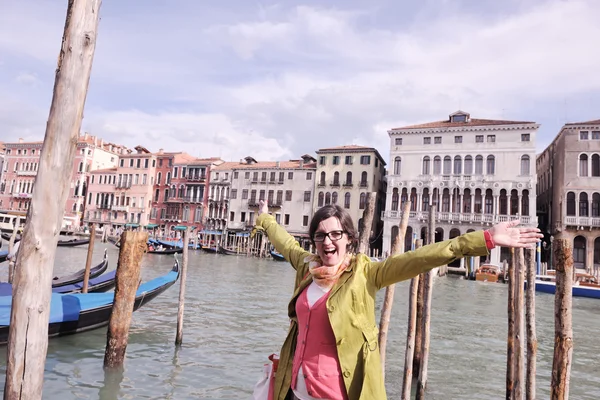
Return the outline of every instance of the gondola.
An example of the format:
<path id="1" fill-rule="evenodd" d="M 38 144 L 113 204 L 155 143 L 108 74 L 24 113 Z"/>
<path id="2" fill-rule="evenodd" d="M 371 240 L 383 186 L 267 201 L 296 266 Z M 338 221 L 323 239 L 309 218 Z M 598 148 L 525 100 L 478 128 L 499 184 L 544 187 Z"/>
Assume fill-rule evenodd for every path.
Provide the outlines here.
<path id="1" fill-rule="evenodd" d="M 51 300 L 48 336 L 53 337 L 61 336 L 83 332 L 99 328 L 108 324 L 112 311 L 114 292 L 107 293 L 67 294 L 53 293 Z M 179 262 L 175 258 L 175 264 L 170 272 L 162 276 L 140 285 L 136 293 L 134 304 L 134 311 L 138 309 L 171 287 L 179 279 Z M 8 340 L 12 296 L 0 297 L 0 344 L 6 344 Z"/>
<path id="2" fill-rule="evenodd" d="M 106 273 L 91 279 L 89 279 L 88 286 L 88 293 L 101 292 L 105 292 L 112 289 L 115 285 L 116 270 Z M 71 284 L 58 287 L 52 289 L 53 293 L 69 294 L 74 293 L 81 293 L 83 286 L 83 277 L 82 280 Z M 0 285 L 0 296 L 12 296 L 12 283 L 1 282 Z M 108 262 L 106 258 L 95 268 L 101 267 L 105 262 L 108 268 Z"/>
<path id="3" fill-rule="evenodd" d="M 221 254 L 230 255 L 239 255 L 237 251 L 225 248 L 226 247 L 220 246 L 220 252 Z"/>
<path id="4" fill-rule="evenodd" d="M 0 262 L 2 262 L 6 261 L 6 260 L 8 256 L 8 251 L 6 250 L 2 250 L 4 251 L 0 251 Z"/>
<path id="5" fill-rule="evenodd" d="M 0 235 L 2 238 L 3 239 L 7 241 L 10 241 L 11 237 L 11 234 L 7 233 L 1 233 Z M 15 240 L 15 242 L 20 240 L 20 236 L 21 235 L 17 234 Z"/>
<path id="6" fill-rule="evenodd" d="M 206 252 L 215 254 L 219 254 L 221 253 L 221 249 L 220 247 L 202 246 L 201 249 L 202 250 Z"/>
<path id="7" fill-rule="evenodd" d="M 57 242 L 57 246 L 70 247 L 78 246 L 88 244 L 90 241 L 90 239 L 73 239 L 71 240 L 66 240 L 64 241 L 60 240 Z"/>
<path id="8" fill-rule="evenodd" d="M 78 282 L 82 282 L 84 278 L 85 272 L 85 268 L 70 275 L 61 278 L 57 277 L 53 278 L 52 287 L 55 288 L 62 286 L 70 285 Z M 103 262 L 90 270 L 89 278 L 92 279 L 97 277 L 104 273 L 108 267 L 108 263 L 106 254 L 106 250 L 105 250 Z"/>
<path id="9" fill-rule="evenodd" d="M 179 254 L 183 252 L 183 248 L 179 247 L 173 247 L 169 248 L 165 248 L 161 250 L 147 250 L 146 253 L 149 254 L 162 254 L 164 255 Z M 108 238 L 109 242 L 113 243 L 116 247 L 120 247 L 120 242 L 115 239 L 111 238 Z M 156 245 L 156 241 L 150 238 L 149 242 L 154 245 Z"/>
<path id="10" fill-rule="evenodd" d="M 282 255 L 274 250 L 270 250 L 270 253 L 273 259 L 277 261 L 286 261 L 283 255 Z"/>

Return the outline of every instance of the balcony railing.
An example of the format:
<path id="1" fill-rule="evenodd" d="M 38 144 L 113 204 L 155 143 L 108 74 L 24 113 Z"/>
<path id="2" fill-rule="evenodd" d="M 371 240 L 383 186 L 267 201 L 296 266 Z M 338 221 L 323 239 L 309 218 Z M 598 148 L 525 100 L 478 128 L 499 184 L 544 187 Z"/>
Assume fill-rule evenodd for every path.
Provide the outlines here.
<path id="1" fill-rule="evenodd" d="M 340 187 L 340 182 L 338 181 L 333 181 L 330 186 L 333 187 Z"/>
<path id="2" fill-rule="evenodd" d="M 131 187 L 131 183 L 129 182 L 119 182 L 115 184 L 115 188 L 126 189 L 132 188 Z"/>
<path id="3" fill-rule="evenodd" d="M 344 182 L 343 185 L 343 187 L 353 187 L 353 183 L 351 182 Z"/>
<path id="4" fill-rule="evenodd" d="M 97 210 L 98 209 L 101 209 L 110 210 L 112 206 L 113 205 L 107 204 L 100 204 L 96 205 Z"/>
<path id="5" fill-rule="evenodd" d="M 360 187 L 362 188 L 366 188 L 368 186 L 368 182 L 366 181 L 361 181 L 359 184 Z"/>
<path id="6" fill-rule="evenodd" d="M 169 197 L 165 199 L 165 202 L 172 203 L 180 203 L 184 201 L 184 199 L 180 197 Z"/>
<path id="7" fill-rule="evenodd" d="M 17 171 L 17 176 L 35 176 L 37 175 L 37 171 Z"/>
<path id="8" fill-rule="evenodd" d="M 318 187 L 325 187 L 326 185 L 327 184 L 323 181 L 319 181 L 317 184 Z"/>
<path id="9" fill-rule="evenodd" d="M 565 218 L 565 226 L 586 227 L 600 227 L 600 217 L 595 216 L 595 217 L 568 216 L 567 216 Z"/>
<path id="10" fill-rule="evenodd" d="M 33 194 L 27 193 L 18 193 L 14 192 L 16 193 L 12 193 L 12 197 L 16 198 L 27 199 L 31 199 L 32 195 Z"/>
<path id="11" fill-rule="evenodd" d="M 111 209 L 113 210 L 111 211 L 124 212 L 129 212 L 129 206 L 117 206 L 113 205 Z"/>
<path id="12" fill-rule="evenodd" d="M 440 222 L 459 223 L 492 224 L 496 224 L 502 222 L 519 219 L 522 224 L 528 225 L 530 224 L 537 225 L 537 217 L 512 215 L 487 214 L 467 213 L 443 212 L 438 212 L 436 216 L 436 221 Z M 414 219 L 424 222 L 428 221 L 429 215 L 429 211 L 410 211 L 409 216 L 409 220 Z M 383 211 L 381 215 L 382 218 L 396 218 L 400 219 L 402 215 L 402 211 Z"/>
<path id="13" fill-rule="evenodd" d="M 199 197 L 187 196 L 186 195 L 183 199 L 184 202 L 193 202 L 191 203 L 202 202 L 203 200 L 203 198 Z"/>
<path id="14" fill-rule="evenodd" d="M 192 176 L 188 176 L 187 179 L 188 181 L 195 182 L 204 182 L 206 179 L 206 175 L 196 175 Z"/>

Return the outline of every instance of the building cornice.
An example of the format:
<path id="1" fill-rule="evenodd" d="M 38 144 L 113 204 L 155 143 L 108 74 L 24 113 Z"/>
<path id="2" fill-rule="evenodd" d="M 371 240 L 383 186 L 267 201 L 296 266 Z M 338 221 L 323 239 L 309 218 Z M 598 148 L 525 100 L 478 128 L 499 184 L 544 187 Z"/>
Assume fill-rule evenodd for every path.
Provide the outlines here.
<path id="1" fill-rule="evenodd" d="M 440 133 L 477 132 L 508 131 L 537 130 L 541 126 L 538 124 L 521 124 L 519 125 L 484 125 L 478 126 L 450 127 L 428 128 L 416 128 L 410 129 L 404 128 L 392 129 L 388 131 L 388 136 L 411 134 L 429 134 Z"/>

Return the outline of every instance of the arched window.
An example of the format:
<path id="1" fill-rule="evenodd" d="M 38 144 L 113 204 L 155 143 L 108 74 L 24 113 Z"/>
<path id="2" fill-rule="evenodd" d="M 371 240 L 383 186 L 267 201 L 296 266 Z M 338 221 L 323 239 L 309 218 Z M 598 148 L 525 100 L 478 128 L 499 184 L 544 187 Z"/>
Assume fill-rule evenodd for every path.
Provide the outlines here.
<path id="1" fill-rule="evenodd" d="M 352 172 L 348 171 L 346 175 L 346 180 L 345 185 L 349 185 L 348 186 L 352 185 Z"/>
<path id="2" fill-rule="evenodd" d="M 451 174 L 452 160 L 450 156 L 445 156 L 444 158 L 443 169 L 443 173 L 444 175 L 448 175 Z"/>
<path id="3" fill-rule="evenodd" d="M 396 175 L 400 175 L 401 173 L 401 157 L 396 157 L 394 161 L 394 174 Z"/>
<path id="4" fill-rule="evenodd" d="M 462 174 L 462 160 L 460 156 L 455 156 L 454 161 L 454 173 L 455 175 L 459 175 Z"/>
<path id="5" fill-rule="evenodd" d="M 178 197 L 181 198 L 185 197 L 184 196 L 184 194 L 185 186 L 184 185 L 181 185 L 179 189 Z"/>
<path id="6" fill-rule="evenodd" d="M 573 260 L 576 268 L 582 268 L 585 266 L 586 246 L 586 241 L 585 237 L 581 236 L 574 237 L 573 248 Z"/>
<path id="7" fill-rule="evenodd" d="M 586 192 L 583 192 L 579 194 L 579 216 L 582 217 L 587 217 L 589 213 L 588 212 L 588 196 Z"/>
<path id="8" fill-rule="evenodd" d="M 161 184 L 161 180 L 162 174 L 161 172 L 158 172 L 156 179 L 156 184 L 159 185 Z"/>
<path id="9" fill-rule="evenodd" d="M 481 214 L 483 209 L 482 206 L 482 193 L 481 189 L 476 189 L 475 193 L 474 202 L 474 212 L 480 214 Z"/>
<path id="10" fill-rule="evenodd" d="M 168 201 L 169 199 L 169 189 L 165 189 L 164 192 L 164 201 Z"/>
<path id="11" fill-rule="evenodd" d="M 442 207 L 441 211 L 444 212 L 449 212 L 450 210 L 450 196 L 449 191 L 447 188 L 443 190 L 442 195 Z"/>
<path id="12" fill-rule="evenodd" d="M 477 155 L 475 159 L 475 174 L 478 175 L 483 175 L 483 156 L 479 155 Z"/>
<path id="13" fill-rule="evenodd" d="M 417 209 L 417 193 L 416 188 L 413 188 L 411 191 L 410 199 L 411 203 L 410 211 L 416 211 Z"/>
<path id="14" fill-rule="evenodd" d="M 348 209 L 350 208 L 351 198 L 351 193 L 347 192 L 344 196 L 344 208 Z"/>
<path id="15" fill-rule="evenodd" d="M 505 189 L 500 190 L 499 203 L 499 214 L 502 215 L 508 215 L 508 200 L 507 193 Z"/>
<path id="16" fill-rule="evenodd" d="M 320 180 L 319 184 L 323 186 L 327 183 L 325 183 L 326 179 L 326 174 L 323 170 L 320 175 Z"/>
<path id="17" fill-rule="evenodd" d="M 392 248 L 393 247 L 399 232 L 399 228 L 397 225 L 393 225 L 391 231 L 391 239 L 390 248 Z"/>
<path id="18" fill-rule="evenodd" d="M 79 189 L 80 183 L 78 180 L 75 185 L 74 194 L 74 196 L 78 196 L 79 194 Z"/>
<path id="19" fill-rule="evenodd" d="M 429 156 L 425 156 L 423 159 L 423 165 L 422 174 L 425 175 L 430 175 L 430 158 Z"/>
<path id="20" fill-rule="evenodd" d="M 526 216 L 530 215 L 529 208 L 529 191 L 525 189 L 522 193 L 521 204 L 521 215 Z"/>
<path id="21" fill-rule="evenodd" d="M 360 194 L 359 205 L 359 209 L 364 209 L 366 205 L 366 192 L 365 194 L 364 192 Z"/>
<path id="22" fill-rule="evenodd" d="M 333 184 L 337 186 L 341 185 L 340 184 L 339 177 L 339 172 L 335 171 L 337 172 L 334 172 Z"/>
<path id="23" fill-rule="evenodd" d="M 83 162 L 81 162 L 79 163 L 78 172 L 83 172 Z"/>
<path id="24" fill-rule="evenodd" d="M 398 211 L 399 193 L 398 188 L 393 188 L 392 198 L 391 209 L 393 211 Z"/>
<path id="25" fill-rule="evenodd" d="M 494 175 L 495 173 L 495 158 L 493 155 L 489 155 L 487 158 L 486 167 L 486 171 L 487 175 Z"/>
<path id="26" fill-rule="evenodd" d="M 159 201 L 159 189 L 156 189 L 155 194 L 155 196 L 154 201 L 157 202 Z"/>
<path id="27" fill-rule="evenodd" d="M 511 209 L 510 211 L 511 215 L 518 215 L 518 205 L 519 207 L 518 200 L 518 194 L 517 190 L 512 190 L 511 193 L 511 197 L 510 201 Z"/>
<path id="28" fill-rule="evenodd" d="M 436 156 L 434 157 L 433 170 L 433 174 L 436 175 L 440 175 L 441 173 L 441 158 L 440 156 Z"/>
<path id="29" fill-rule="evenodd" d="M 407 189 L 405 188 L 403 188 L 401 194 L 400 202 L 402 206 L 403 205 L 408 201 L 408 196 Z"/>
<path id="30" fill-rule="evenodd" d="M 468 155 L 469 156 L 465 156 L 464 163 L 464 171 L 465 175 L 471 175 L 473 172 L 473 161 L 472 156 Z"/>
<path id="31" fill-rule="evenodd" d="M 576 212 L 575 193 L 573 192 L 568 192 L 567 195 L 567 208 L 566 213 L 567 211 L 567 216 L 576 216 Z"/>
<path id="32" fill-rule="evenodd" d="M 591 176 L 596 177 L 600 177 L 600 157 L 598 154 L 594 154 L 591 158 L 592 169 L 591 172 Z"/>
<path id="33" fill-rule="evenodd" d="M 331 196 L 331 203 L 333 204 L 337 204 L 338 200 L 338 194 L 337 192 L 333 192 Z"/>
<path id="34" fill-rule="evenodd" d="M 429 207 L 429 188 L 425 188 L 423 189 L 422 200 L 422 211 L 428 211 Z"/>
<path id="35" fill-rule="evenodd" d="M 585 154 L 581 154 L 579 158 L 579 175 L 583 177 L 588 176 L 588 156 Z"/>
<path id="36" fill-rule="evenodd" d="M 521 158 L 521 166 L 520 164 L 521 173 L 519 173 L 523 176 L 527 176 L 530 175 L 530 159 L 529 155 L 523 155 Z"/>
<path id="37" fill-rule="evenodd" d="M 331 204 L 331 195 L 328 191 L 325 195 L 325 205 L 327 205 Z"/>
<path id="38" fill-rule="evenodd" d="M 463 210 L 462 212 L 467 214 L 471 213 L 471 206 L 472 208 L 471 201 L 472 203 L 471 196 L 471 191 L 468 187 L 464 190 L 463 201 Z"/>
<path id="39" fill-rule="evenodd" d="M 362 187 L 366 187 L 367 185 L 367 176 L 368 176 L 366 171 L 363 171 L 361 174 L 360 186 Z"/>
<path id="40" fill-rule="evenodd" d="M 600 194 L 595 192 L 592 196 L 592 217 L 600 217 Z"/>
<path id="41" fill-rule="evenodd" d="M 171 172 L 167 172 L 166 177 L 166 183 L 169 184 L 170 184 L 171 180 Z"/>
<path id="42" fill-rule="evenodd" d="M 487 189 L 486 191 L 485 198 L 485 206 L 484 213 L 487 214 L 493 214 L 493 193 L 491 189 Z"/>
<path id="43" fill-rule="evenodd" d="M 324 203 L 324 194 L 323 192 L 319 192 L 318 197 L 318 207 L 323 207 Z"/>

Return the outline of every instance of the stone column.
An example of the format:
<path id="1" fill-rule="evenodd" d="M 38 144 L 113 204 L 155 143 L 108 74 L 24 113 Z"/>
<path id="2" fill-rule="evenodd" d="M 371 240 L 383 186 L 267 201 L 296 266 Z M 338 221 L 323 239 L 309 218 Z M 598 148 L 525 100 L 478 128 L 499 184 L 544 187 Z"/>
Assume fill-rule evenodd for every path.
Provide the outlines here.
<path id="1" fill-rule="evenodd" d="M 518 210 L 517 212 L 520 217 L 522 214 L 522 192 L 518 192 Z"/>

